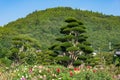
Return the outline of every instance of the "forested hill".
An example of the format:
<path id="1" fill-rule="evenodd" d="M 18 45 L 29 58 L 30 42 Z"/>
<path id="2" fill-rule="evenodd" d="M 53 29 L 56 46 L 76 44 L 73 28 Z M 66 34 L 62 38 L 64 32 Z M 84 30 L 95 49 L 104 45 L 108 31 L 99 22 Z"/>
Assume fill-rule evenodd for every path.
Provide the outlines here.
<path id="1" fill-rule="evenodd" d="M 83 22 L 87 29 L 88 37 L 89 37 L 88 39 L 91 43 L 94 49 L 97 50 L 108 51 L 109 47 L 109 42 L 113 43 L 111 44 L 118 43 L 120 40 L 120 16 L 105 15 L 101 13 L 89 11 L 85 11 L 78 9 L 73 9 L 69 7 L 58 7 L 56 8 L 51 8 L 44 10 L 39 11 L 35 11 L 32 13 L 28 14 L 25 18 L 21 18 L 15 21 L 9 23 L 3 27 L 0 28 L 0 53 L 5 53 L 10 51 L 11 50 L 10 48 L 19 43 L 19 44 L 23 45 L 23 43 L 28 46 L 37 48 L 39 45 L 41 48 L 42 49 L 47 49 L 50 45 L 55 43 L 55 38 L 59 36 L 61 36 L 59 32 L 60 28 L 61 27 L 66 25 L 67 24 L 63 21 L 67 18 L 70 17 L 74 17 Z M 31 45 L 28 45 L 29 44 Z"/>

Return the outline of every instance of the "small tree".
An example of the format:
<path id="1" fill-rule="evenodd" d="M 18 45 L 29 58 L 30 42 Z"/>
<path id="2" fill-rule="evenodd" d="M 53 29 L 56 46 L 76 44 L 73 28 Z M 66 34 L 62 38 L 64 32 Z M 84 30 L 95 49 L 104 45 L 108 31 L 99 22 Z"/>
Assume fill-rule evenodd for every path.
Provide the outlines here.
<path id="1" fill-rule="evenodd" d="M 25 62 L 30 63 L 35 62 L 36 56 L 36 51 L 40 50 L 40 43 L 36 40 L 35 39 L 30 37 L 26 35 L 21 35 L 23 34 L 19 35 L 13 38 L 12 41 L 12 45 L 10 49 L 11 53 L 8 55 L 10 60 L 14 61 L 16 63 L 21 63 Z"/>
<path id="2" fill-rule="evenodd" d="M 93 50 L 90 46 L 90 44 L 91 43 L 87 42 L 86 38 L 87 40 L 87 36 L 85 35 L 86 31 L 86 29 L 83 24 L 84 23 L 82 23 L 79 21 L 73 18 L 69 18 L 64 21 L 69 24 L 66 25 L 68 26 L 63 27 L 60 29 L 60 33 L 63 34 L 63 37 L 57 38 L 56 40 L 60 42 L 61 42 L 61 43 L 54 45 L 50 48 L 50 49 L 54 51 L 54 54 L 51 55 L 57 58 L 56 59 L 58 60 L 58 63 L 60 63 L 64 65 L 71 66 L 73 66 L 73 63 L 77 60 L 78 60 L 78 57 L 84 53 L 84 55 L 88 54 L 93 52 Z M 78 62 L 80 61 L 76 61 Z"/>

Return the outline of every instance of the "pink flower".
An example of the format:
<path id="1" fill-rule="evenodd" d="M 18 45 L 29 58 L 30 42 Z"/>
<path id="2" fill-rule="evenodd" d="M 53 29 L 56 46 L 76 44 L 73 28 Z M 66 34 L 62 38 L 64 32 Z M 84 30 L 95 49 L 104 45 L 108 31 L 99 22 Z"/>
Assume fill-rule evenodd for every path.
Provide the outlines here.
<path id="1" fill-rule="evenodd" d="M 80 73 L 80 68 L 74 68 L 74 72 L 77 74 Z"/>
<path id="2" fill-rule="evenodd" d="M 116 79 L 118 77 L 115 75 L 113 75 L 113 78 Z"/>
<path id="3" fill-rule="evenodd" d="M 96 73 L 98 71 L 94 69 L 93 72 L 94 73 Z"/>
<path id="4" fill-rule="evenodd" d="M 74 68 L 74 71 L 77 71 L 77 68 Z"/>
<path id="5" fill-rule="evenodd" d="M 70 73 L 70 77 L 74 76 L 73 75 L 73 72 L 72 71 L 68 72 Z"/>
<path id="6" fill-rule="evenodd" d="M 81 69 L 79 68 L 74 68 L 74 71 L 79 71 Z"/>
<path id="7" fill-rule="evenodd" d="M 48 69 L 47 72 L 50 72 L 50 69 Z"/>
<path id="8" fill-rule="evenodd" d="M 58 73 L 60 73 L 60 68 L 57 68 L 56 71 Z"/>
<path id="9" fill-rule="evenodd" d="M 88 70 L 89 69 L 93 68 L 91 66 L 87 66 Z"/>
<path id="10" fill-rule="evenodd" d="M 29 68 L 29 73 L 32 73 L 32 68 L 33 67 Z"/>
<path id="11" fill-rule="evenodd" d="M 23 75 L 21 79 L 22 80 L 27 80 Z"/>
<path id="12" fill-rule="evenodd" d="M 37 68 L 42 69 L 43 69 L 43 66 L 41 65 Z"/>

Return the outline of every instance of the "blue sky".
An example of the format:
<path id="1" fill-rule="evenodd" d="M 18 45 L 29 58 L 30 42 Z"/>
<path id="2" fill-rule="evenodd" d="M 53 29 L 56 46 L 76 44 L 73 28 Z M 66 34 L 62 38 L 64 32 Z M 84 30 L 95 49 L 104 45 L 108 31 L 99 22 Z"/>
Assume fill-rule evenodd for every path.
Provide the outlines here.
<path id="1" fill-rule="evenodd" d="M 15 20 L 19 18 L 24 17 L 28 14 L 36 10 L 43 10 L 47 8 L 51 8 L 61 6 L 76 8 L 79 8 L 83 10 L 90 10 L 104 13 L 104 14 L 120 16 L 120 0 L 0 0 L 0 24 L 1 26 L 7 24 L 7 23 Z"/>

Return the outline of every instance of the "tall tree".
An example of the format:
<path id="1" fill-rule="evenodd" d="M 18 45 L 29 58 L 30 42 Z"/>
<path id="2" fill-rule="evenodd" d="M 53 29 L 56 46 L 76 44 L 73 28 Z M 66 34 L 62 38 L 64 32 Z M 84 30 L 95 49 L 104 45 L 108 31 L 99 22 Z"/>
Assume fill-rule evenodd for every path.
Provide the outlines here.
<path id="1" fill-rule="evenodd" d="M 56 45 L 53 45 L 50 49 L 54 51 L 54 52 L 53 56 L 57 57 L 58 62 L 67 66 L 73 66 L 73 64 L 78 58 L 78 57 L 84 53 L 85 55 L 91 53 L 92 53 L 93 49 L 90 47 L 90 43 L 88 42 L 87 41 L 87 36 L 85 35 L 86 31 L 86 29 L 83 24 L 83 23 L 73 18 L 69 18 L 64 21 L 69 24 L 66 25 L 68 26 L 63 27 L 60 29 L 60 33 L 63 34 L 63 37 L 57 38 L 56 40 L 60 42 L 62 42 Z"/>

